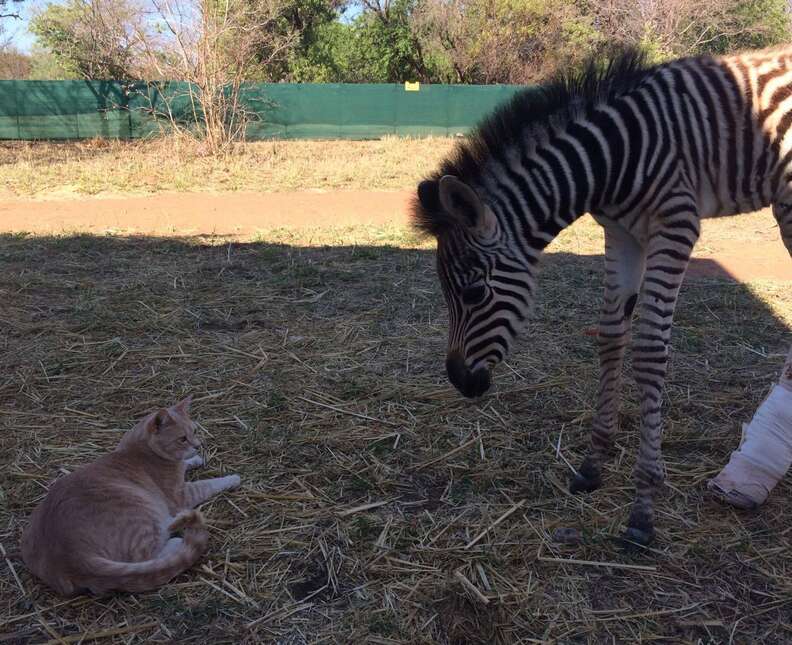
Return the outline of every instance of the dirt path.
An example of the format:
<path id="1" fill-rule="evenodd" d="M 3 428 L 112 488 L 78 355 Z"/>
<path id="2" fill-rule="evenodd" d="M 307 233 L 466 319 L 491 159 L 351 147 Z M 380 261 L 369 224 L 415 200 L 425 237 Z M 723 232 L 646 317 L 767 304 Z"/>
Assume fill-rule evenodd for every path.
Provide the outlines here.
<path id="1" fill-rule="evenodd" d="M 729 277 L 742 282 L 759 279 L 792 281 L 792 259 L 781 241 L 777 239 L 773 241 L 759 241 L 752 243 L 739 240 L 722 241 L 710 251 L 695 253 L 693 261 L 688 272 L 689 275 L 705 277 Z"/>
<path id="2" fill-rule="evenodd" d="M 290 193 L 236 193 L 214 194 L 188 193 L 163 193 L 147 196 L 53 200 L 0 200 L 0 229 L 4 231 L 43 234 L 74 232 L 104 233 L 110 230 L 159 235 L 183 234 L 252 235 L 261 230 L 285 227 L 314 227 L 362 224 L 380 225 L 405 222 L 409 193 L 393 191 L 324 191 Z"/>
<path id="3" fill-rule="evenodd" d="M 407 220 L 407 206 L 412 193 L 396 191 L 317 191 L 293 193 L 161 194 L 146 196 L 52 200 L 33 200 L 13 199 L 0 201 L 0 231 L 57 234 L 83 232 L 99 234 L 110 231 L 159 235 L 215 234 L 220 235 L 249 236 L 266 229 L 289 227 L 299 228 L 364 224 L 379 226 L 387 224 L 404 225 Z M 792 280 L 792 260 L 780 240 L 772 216 L 764 212 L 749 220 L 746 226 L 707 220 L 691 269 L 691 275 L 729 277 L 742 281 L 755 279 Z"/>

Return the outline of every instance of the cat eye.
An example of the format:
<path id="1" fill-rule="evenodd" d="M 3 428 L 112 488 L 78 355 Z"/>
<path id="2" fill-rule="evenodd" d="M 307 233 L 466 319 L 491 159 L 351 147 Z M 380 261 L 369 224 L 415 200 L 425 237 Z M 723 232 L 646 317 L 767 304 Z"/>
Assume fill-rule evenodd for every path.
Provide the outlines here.
<path id="1" fill-rule="evenodd" d="M 464 288 L 461 294 L 462 300 L 465 305 L 474 305 L 478 304 L 484 300 L 486 296 L 486 288 L 484 284 L 479 284 L 471 286 Z"/>
<path id="2" fill-rule="evenodd" d="M 184 435 L 181 439 L 182 442 L 185 443 L 188 441 L 187 437 L 185 436 Z"/>

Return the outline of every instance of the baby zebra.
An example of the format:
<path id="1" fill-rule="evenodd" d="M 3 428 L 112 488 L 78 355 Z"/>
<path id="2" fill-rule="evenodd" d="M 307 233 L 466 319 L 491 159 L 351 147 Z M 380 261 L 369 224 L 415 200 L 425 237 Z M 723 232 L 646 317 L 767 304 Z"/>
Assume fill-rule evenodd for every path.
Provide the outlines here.
<path id="1" fill-rule="evenodd" d="M 605 230 L 605 293 L 599 329 L 600 387 L 589 452 L 572 483 L 572 492 L 595 490 L 600 485 L 602 465 L 617 427 L 622 361 L 630 333 L 633 309 L 639 303 L 637 328 L 632 340 L 633 367 L 641 398 L 641 437 L 634 475 L 636 491 L 625 538 L 632 543 L 649 544 L 654 534 L 653 496 L 664 476 L 661 458 L 661 394 L 666 374 L 668 348 L 675 303 L 703 218 L 749 212 L 771 204 L 787 249 L 792 250 L 792 116 L 792 47 L 721 58 L 689 58 L 647 68 L 640 55 L 630 51 L 602 67 L 592 63 L 583 73 L 522 92 L 488 118 L 418 188 L 412 214 L 418 228 L 437 237 L 437 268 L 449 311 L 447 370 L 450 381 L 467 397 L 479 396 L 489 389 L 491 369 L 504 359 L 526 320 L 534 298 L 539 255 L 558 233 L 588 211 Z"/>

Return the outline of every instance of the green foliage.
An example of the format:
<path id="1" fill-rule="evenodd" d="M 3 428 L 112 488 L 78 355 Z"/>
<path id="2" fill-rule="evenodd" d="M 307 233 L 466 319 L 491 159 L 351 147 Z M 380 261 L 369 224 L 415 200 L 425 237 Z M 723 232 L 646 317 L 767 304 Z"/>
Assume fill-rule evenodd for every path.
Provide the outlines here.
<path id="1" fill-rule="evenodd" d="M 283 0 L 277 19 L 266 26 L 276 37 L 262 39 L 256 62 L 247 72 L 247 81 L 342 82 L 386 82 L 535 83 L 562 69 L 575 69 L 591 56 L 603 55 L 615 45 L 632 44 L 643 49 L 652 63 L 680 56 L 704 53 L 720 54 L 780 44 L 792 39 L 788 0 L 702 0 L 686 3 L 657 1 L 646 13 L 627 0 L 600 3 L 590 0 L 314 0 Z M 131 77 L 145 73 L 135 63 L 135 50 L 125 38 L 122 26 L 136 19 L 130 0 L 67 0 L 62 4 L 50 4 L 31 21 L 31 28 L 43 49 L 31 64 L 31 77 Z M 111 13 L 102 17 L 108 33 L 98 37 L 84 27 L 89 22 L 88 7 L 96 5 Z M 251 7 L 264 7 L 263 0 L 237 0 Z M 345 19 L 342 9 L 354 8 L 352 20 Z M 234 50 L 233 37 L 222 46 Z M 258 15 L 253 10 L 239 15 Z"/>
<path id="2" fill-rule="evenodd" d="M 338 21 L 332 21 L 318 26 L 314 30 L 311 38 L 306 38 L 302 46 L 293 52 L 289 64 L 291 81 L 299 82 L 339 82 L 347 77 L 354 36 L 354 30 L 352 26 Z"/>
<path id="3" fill-rule="evenodd" d="M 713 25 L 709 36 L 696 49 L 697 53 L 725 54 L 746 49 L 755 49 L 778 45 L 788 42 L 791 38 L 789 8 L 787 0 L 744 0 L 736 2 L 728 13 L 729 19 L 725 25 Z"/>
<path id="4" fill-rule="evenodd" d="M 334 33 L 343 25 L 337 21 L 338 15 L 337 11 L 343 0 L 283 0 L 283 5 L 279 11 L 280 16 L 276 23 L 268 26 L 273 32 L 271 37 L 263 39 L 258 56 L 258 63 L 246 80 L 275 82 L 285 80 L 311 81 L 315 75 L 323 82 L 331 77 L 321 71 L 335 56 L 328 53 L 336 44 Z M 246 0 L 252 4 L 263 0 Z"/>
<path id="5" fill-rule="evenodd" d="M 140 52 L 136 46 L 138 26 L 141 19 L 140 9 L 130 0 L 68 0 L 63 4 L 50 3 L 30 20 L 30 30 L 37 38 L 37 44 L 52 53 L 57 64 L 66 74 L 91 79 L 122 79 L 138 77 L 135 71 L 140 65 Z"/>
<path id="6" fill-rule="evenodd" d="M 422 0 L 424 8 L 420 13 L 422 23 L 421 38 L 425 50 L 445 55 L 456 82 L 488 84 L 493 83 L 531 83 L 547 77 L 561 68 L 574 68 L 601 49 L 605 40 L 596 24 L 595 15 L 584 10 L 584 3 L 573 0 L 557 0 L 550 2 L 539 0 Z"/>
<path id="7" fill-rule="evenodd" d="M 409 78 L 415 78 L 418 65 L 414 40 L 410 27 L 409 18 L 410 0 L 396 0 L 388 16 L 380 15 L 369 12 L 362 14 L 355 22 L 354 36 L 352 40 L 351 57 L 347 71 L 349 81 L 354 82 L 369 80 L 376 82 L 397 82 Z"/>
<path id="8" fill-rule="evenodd" d="M 643 33 L 637 44 L 640 49 L 645 53 L 648 64 L 658 64 L 668 60 L 674 58 L 674 53 L 663 41 L 659 34 L 653 29 L 652 25 L 647 24 L 644 28 Z"/>
<path id="9" fill-rule="evenodd" d="M 351 23 L 343 23 L 337 19 L 319 26 L 292 58 L 291 71 L 293 80 L 307 82 L 373 82 L 436 81 L 442 74 L 443 58 L 425 56 L 415 30 L 412 17 L 417 0 L 395 0 L 381 11 L 366 10 L 361 13 Z"/>
<path id="10" fill-rule="evenodd" d="M 358 78 L 351 77 L 351 82 L 364 81 L 369 77 L 378 82 L 402 82 L 406 81 L 443 82 L 450 73 L 450 65 L 448 57 L 442 53 L 427 51 L 414 20 L 415 12 L 420 6 L 421 0 L 394 0 L 386 13 L 364 12 L 355 23 L 356 37 L 351 65 Z"/>
<path id="11" fill-rule="evenodd" d="M 75 79 L 80 77 L 78 73 L 65 69 L 59 60 L 53 53 L 38 46 L 34 46 L 30 55 L 30 69 L 28 77 L 31 80 L 66 80 Z"/>
<path id="12" fill-rule="evenodd" d="M 79 60 L 74 51 L 79 45 L 75 40 L 71 29 L 79 16 L 79 12 L 76 6 L 49 4 L 42 11 L 31 19 L 29 29 L 36 37 L 39 45 L 52 53 L 52 59 L 58 67 L 64 70 L 69 74 L 78 74 L 79 68 Z"/>

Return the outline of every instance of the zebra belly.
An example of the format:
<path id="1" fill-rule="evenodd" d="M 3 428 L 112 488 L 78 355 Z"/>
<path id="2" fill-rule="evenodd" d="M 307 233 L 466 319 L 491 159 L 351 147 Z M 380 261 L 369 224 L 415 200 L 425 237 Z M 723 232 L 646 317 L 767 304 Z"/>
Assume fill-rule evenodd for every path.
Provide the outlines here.
<path id="1" fill-rule="evenodd" d="M 696 201 L 699 218 L 714 218 L 749 213 L 770 206 L 771 200 L 764 193 L 770 192 L 762 189 L 761 182 L 757 181 L 753 190 L 748 194 L 741 194 L 717 195 L 713 189 L 709 186 L 700 191 Z"/>
<path id="2" fill-rule="evenodd" d="M 769 203 L 764 203 L 760 200 L 742 200 L 730 205 L 719 205 L 719 207 L 713 207 L 714 205 L 708 203 L 709 208 L 700 208 L 698 216 L 702 219 L 706 219 L 733 216 L 750 213 L 769 206 Z"/>

